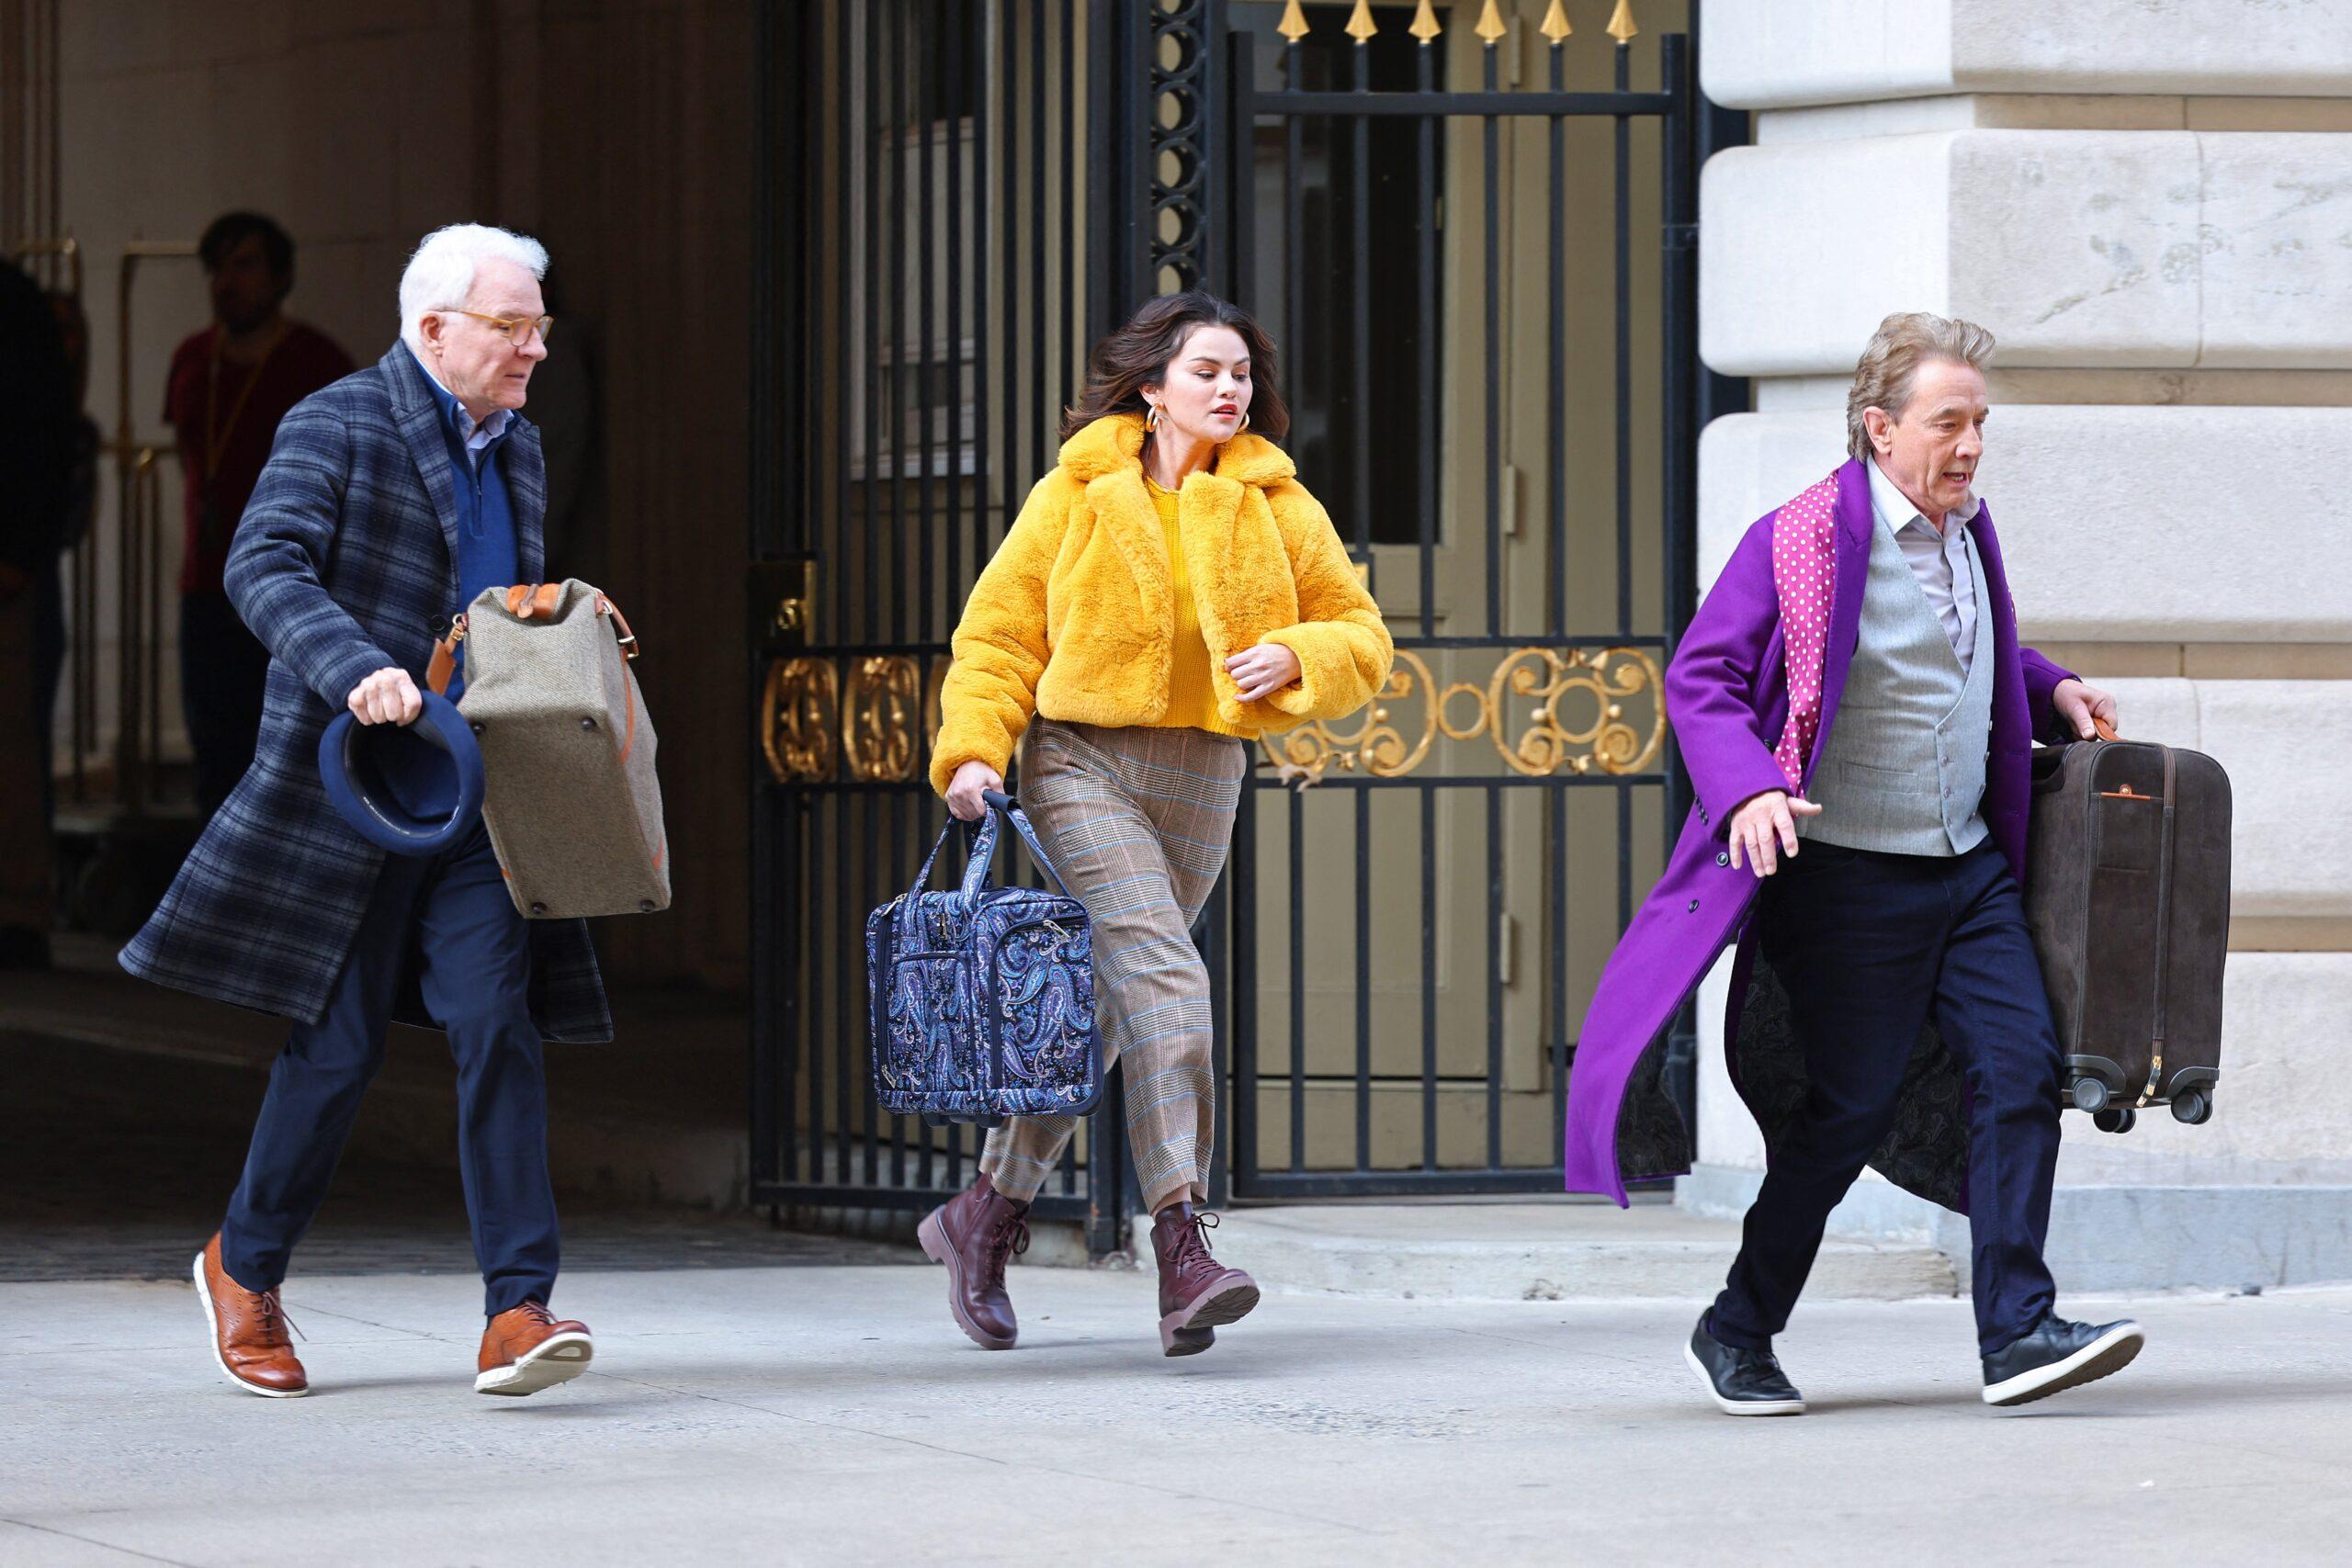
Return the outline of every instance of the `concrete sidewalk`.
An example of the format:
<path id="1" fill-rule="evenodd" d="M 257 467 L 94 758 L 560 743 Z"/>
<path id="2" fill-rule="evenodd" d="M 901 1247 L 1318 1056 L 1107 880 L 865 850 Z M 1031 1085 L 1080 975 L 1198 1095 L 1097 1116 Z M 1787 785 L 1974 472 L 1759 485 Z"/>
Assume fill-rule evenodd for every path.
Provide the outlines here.
<path id="1" fill-rule="evenodd" d="M 2352 1510 L 2352 1291 L 2129 1303 L 2152 1332 L 2151 1349 L 2120 1378 L 2009 1414 L 1980 1404 L 1967 1306 L 1951 1300 L 1806 1306 L 1781 1348 L 1815 1412 L 1796 1420 L 1731 1421 L 1706 1406 L 1679 1357 L 1695 1302 L 1454 1303 L 1276 1295 L 1202 1358 L 1159 1357 L 1148 1274 L 1015 1269 L 1023 1348 L 981 1353 L 949 1325 L 936 1269 L 820 1268 L 567 1276 L 558 1305 L 596 1325 L 600 1356 L 589 1376 L 526 1402 L 470 1393 L 478 1286 L 462 1276 L 297 1279 L 288 1300 L 319 1393 L 302 1401 L 263 1401 L 231 1390 L 210 1366 L 192 1292 L 167 1281 L 0 1285 L 0 1564 L 901 1563 L 1634 1563 L 2323 1562 L 2339 1561 Z M 2109 1316 L 2126 1303 L 2065 1303 Z"/>

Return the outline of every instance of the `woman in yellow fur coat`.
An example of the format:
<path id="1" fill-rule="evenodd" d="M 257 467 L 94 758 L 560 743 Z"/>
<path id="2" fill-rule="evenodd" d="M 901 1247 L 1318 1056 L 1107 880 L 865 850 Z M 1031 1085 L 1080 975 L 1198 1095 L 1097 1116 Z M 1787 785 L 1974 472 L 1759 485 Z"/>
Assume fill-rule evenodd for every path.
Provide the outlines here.
<path id="1" fill-rule="evenodd" d="M 1018 746 L 1021 799 L 1069 891 L 1085 903 L 1092 928 L 1097 1007 L 1106 1059 L 1123 1057 L 1130 1144 L 1152 1216 L 1164 1352 L 1196 1353 L 1258 1303 L 1256 1283 L 1210 1257 L 1203 1213 L 1216 1092 L 1209 978 L 1188 933 L 1223 868 L 1252 739 L 1307 720 L 1340 718 L 1366 704 L 1387 679 L 1392 640 L 1327 515 L 1272 440 L 1287 431 L 1270 340 L 1247 312 L 1201 291 L 1156 299 L 1092 351 L 1085 389 L 1065 419 L 1058 466 L 1040 481 L 974 589 L 954 638 L 931 777 L 958 818 L 978 819 Z M 1007 1260 L 1025 1241 L 1024 1215 L 1075 1127 L 1069 1117 L 1012 1119 L 989 1134 L 976 1182 L 921 1223 L 924 1251 L 949 1269 L 951 1307 L 965 1333 L 988 1349 L 1012 1347 L 1017 1325 L 1004 1285 Z"/>

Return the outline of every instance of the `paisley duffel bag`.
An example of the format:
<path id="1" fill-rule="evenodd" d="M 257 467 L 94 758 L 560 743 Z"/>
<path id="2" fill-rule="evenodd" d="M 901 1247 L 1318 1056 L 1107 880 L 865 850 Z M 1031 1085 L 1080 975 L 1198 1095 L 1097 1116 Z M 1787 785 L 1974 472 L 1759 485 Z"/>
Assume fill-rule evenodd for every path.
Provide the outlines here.
<path id="1" fill-rule="evenodd" d="M 992 1125 L 1006 1116 L 1076 1115 L 1091 1110 L 1101 1095 L 1102 1069 L 1095 1014 L 1090 921 L 1082 903 L 1065 890 L 1026 816 L 1010 796 L 989 791 L 990 812 L 974 829 L 951 820 L 907 892 L 873 911 L 866 924 L 872 1066 L 877 1105 L 888 1113 L 920 1114 L 928 1122 Z M 989 876 L 1001 820 L 1011 821 L 1053 889 L 993 886 Z M 934 892 L 927 885 L 941 849 L 958 831 L 971 831 L 967 863 L 958 888 Z"/>

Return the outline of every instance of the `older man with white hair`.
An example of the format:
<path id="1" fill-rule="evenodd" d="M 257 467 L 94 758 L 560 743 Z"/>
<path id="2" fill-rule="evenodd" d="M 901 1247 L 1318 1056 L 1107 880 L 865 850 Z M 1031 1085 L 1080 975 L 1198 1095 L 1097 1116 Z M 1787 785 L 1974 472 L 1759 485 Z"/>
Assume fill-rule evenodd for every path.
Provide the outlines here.
<path id="1" fill-rule="evenodd" d="M 485 588 L 542 581 L 545 468 L 538 435 L 520 413 L 552 327 L 540 296 L 547 252 L 527 237 L 470 223 L 435 231 L 414 252 L 400 285 L 401 335 L 378 363 L 312 395 L 288 412 L 230 548 L 224 583 L 238 614 L 272 653 L 257 759 L 209 824 L 155 914 L 121 955 L 127 970 L 159 983 L 291 1018 L 295 1024 L 273 1070 L 238 1188 L 192 1269 L 220 1369 L 240 1389 L 275 1398 L 308 1392 L 278 1299 L 293 1250 L 318 1210 L 393 1021 L 442 1029 L 456 1060 L 461 1170 L 488 1318 L 474 1383 L 480 1393 L 526 1395 L 578 1374 L 593 1354 L 588 1329 L 548 1311 L 560 1254 L 548 1165 L 541 1042 L 609 1040 L 611 1023 L 584 923 L 521 919 L 480 822 L 436 854 L 388 856 L 337 815 L 319 775 L 318 744 L 330 717 L 346 707 L 362 726 L 412 724 L 436 635 Z"/>

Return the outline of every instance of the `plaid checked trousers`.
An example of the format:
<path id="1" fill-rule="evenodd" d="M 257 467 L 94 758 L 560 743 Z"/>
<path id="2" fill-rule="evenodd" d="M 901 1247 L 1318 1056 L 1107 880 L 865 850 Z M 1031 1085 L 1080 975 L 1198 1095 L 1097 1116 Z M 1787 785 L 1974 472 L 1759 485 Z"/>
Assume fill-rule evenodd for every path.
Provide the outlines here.
<path id="1" fill-rule="evenodd" d="M 1189 933 L 1224 866 L 1249 756 L 1245 741 L 1193 728 L 1106 728 L 1037 718 L 1023 737 L 1019 767 L 1020 798 L 1070 892 L 1086 906 L 1092 930 L 1098 1020 L 1108 1066 L 1123 1059 L 1129 1142 L 1149 1211 L 1175 1200 L 1205 1202 L 1205 1173 L 1213 1145 L 1215 1100 L 1214 1036 L 1208 974 Z M 1078 1121 L 1075 1117 L 1011 1118 L 989 1134 L 980 1165 L 995 1187 L 1015 1201 L 1031 1201 L 1061 1158 Z"/>

